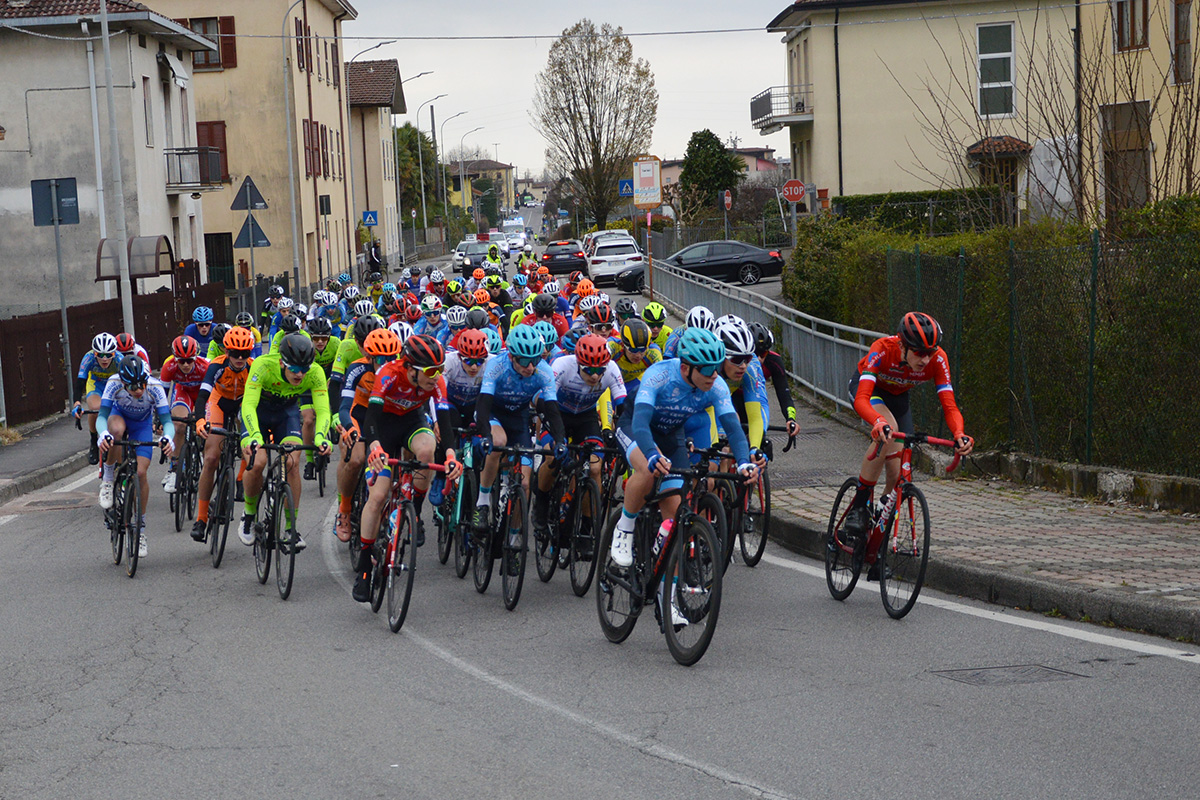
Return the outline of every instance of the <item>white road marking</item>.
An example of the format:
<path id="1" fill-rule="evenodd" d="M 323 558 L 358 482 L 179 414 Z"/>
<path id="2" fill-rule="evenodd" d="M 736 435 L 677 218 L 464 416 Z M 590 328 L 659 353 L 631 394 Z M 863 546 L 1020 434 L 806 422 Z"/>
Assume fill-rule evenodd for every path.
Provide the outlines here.
<path id="1" fill-rule="evenodd" d="M 98 471 L 96 467 L 90 466 L 84 469 L 84 473 L 81 477 L 54 490 L 55 493 L 64 493 L 73 491 L 87 483 L 93 481 L 98 480 Z"/>
<path id="2" fill-rule="evenodd" d="M 20 515 L 5 515 L 0 517 L 0 525 L 4 525 L 14 519 Z"/>
<path id="3" fill-rule="evenodd" d="M 597 721 L 530 692 L 458 657 L 418 632 L 410 625 L 404 625 L 403 634 L 423 649 L 454 668 L 503 692 L 585 728 L 593 733 L 652 757 L 688 768 L 729 784 L 750 796 L 772 800 L 785 800 L 791 796 L 716 766 L 684 755 L 652 741 L 644 740 L 608 724 Z M 337 540 L 331 533 L 337 503 L 325 517 L 318 535 L 322 544 L 322 552 L 329 573 L 349 593 L 353 586 L 345 569 L 345 561 L 335 550 Z M 364 610 L 370 608 L 365 604 L 361 604 Z"/>
<path id="4" fill-rule="evenodd" d="M 1146 642 L 1141 642 L 1085 629 L 1079 629 L 1042 619 L 1027 618 L 1005 610 L 980 608 L 923 594 L 918 599 L 918 605 L 927 605 L 958 613 L 1025 628 L 1051 633 L 1062 636 L 1148 655 L 1164 656 L 1200 666 L 1200 653 Z M 762 558 L 766 562 L 825 580 L 824 567 L 817 567 L 766 553 Z"/>

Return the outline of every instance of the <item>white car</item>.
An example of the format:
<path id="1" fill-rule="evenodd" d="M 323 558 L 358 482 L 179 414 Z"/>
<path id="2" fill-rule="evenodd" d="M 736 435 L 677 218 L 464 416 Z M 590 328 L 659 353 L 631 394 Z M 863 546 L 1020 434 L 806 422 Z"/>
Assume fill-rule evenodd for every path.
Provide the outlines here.
<path id="1" fill-rule="evenodd" d="M 595 250 L 588 259 L 588 271 L 589 277 L 595 285 L 615 285 L 617 275 L 632 266 L 642 264 L 643 256 L 635 241 L 631 238 L 623 237 L 604 237 L 595 243 Z"/>
<path id="2" fill-rule="evenodd" d="M 526 238 L 523 230 L 519 233 L 511 233 L 505 234 L 509 244 L 510 252 L 515 254 L 519 254 L 526 243 Z"/>
<path id="3" fill-rule="evenodd" d="M 452 265 L 455 270 L 461 271 L 462 263 L 466 253 L 467 246 L 471 243 L 465 240 L 460 242 L 459 242 L 452 254 L 451 261 Z"/>

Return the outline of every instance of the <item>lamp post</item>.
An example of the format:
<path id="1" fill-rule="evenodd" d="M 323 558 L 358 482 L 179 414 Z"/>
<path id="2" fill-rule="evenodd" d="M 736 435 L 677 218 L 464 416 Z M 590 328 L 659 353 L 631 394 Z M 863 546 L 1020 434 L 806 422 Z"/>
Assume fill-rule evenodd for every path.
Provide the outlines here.
<path id="1" fill-rule="evenodd" d="M 442 193 L 443 213 L 447 215 L 447 222 L 449 218 L 446 188 L 446 180 L 444 160 L 443 159 L 441 168 L 442 176 Z M 453 119 L 468 113 L 466 110 L 452 115 L 443 121 L 441 126 L 439 139 L 444 143 L 445 141 L 444 134 L 444 130 L 446 123 Z"/>
<path id="2" fill-rule="evenodd" d="M 416 115 L 417 129 L 417 145 L 419 160 L 419 168 L 423 225 L 423 229 L 428 229 L 428 223 L 424 181 L 423 172 L 423 148 L 420 136 L 419 117 L 421 109 L 426 105 L 448 95 L 443 93 L 419 105 Z"/>
<path id="3" fill-rule="evenodd" d="M 463 197 L 463 210 L 467 213 L 468 206 L 465 189 L 465 177 L 463 153 L 464 141 L 466 136 L 478 131 L 482 130 L 485 126 L 479 126 L 465 133 L 460 138 L 460 168 L 459 172 L 460 182 L 460 187 Z"/>

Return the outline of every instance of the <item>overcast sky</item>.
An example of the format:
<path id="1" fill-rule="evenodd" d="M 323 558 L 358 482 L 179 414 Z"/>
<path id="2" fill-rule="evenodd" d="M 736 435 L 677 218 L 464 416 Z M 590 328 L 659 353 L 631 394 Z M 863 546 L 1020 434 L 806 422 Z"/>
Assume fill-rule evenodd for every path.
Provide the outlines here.
<path id="1" fill-rule="evenodd" d="M 682 157 L 692 132 L 708 127 L 724 141 L 732 134 L 739 137 L 739 146 L 775 147 L 778 158 L 787 156 L 787 135 L 782 131 L 763 138 L 749 123 L 750 98 L 767 87 L 786 84 L 785 52 L 780 35 L 765 32 L 766 23 L 789 4 L 787 0 L 686 0 L 613 0 L 593 5 L 593 13 L 585 13 L 586 4 L 566 1 L 518 0 L 502 3 L 473 0 L 351 0 L 360 16 L 344 26 L 347 58 L 373 43 L 348 37 L 472 35 L 546 35 L 543 39 L 496 41 L 401 41 L 375 49 L 361 59 L 396 58 L 403 79 L 429 70 L 433 73 L 404 84 L 409 115 L 397 119 L 398 124 L 413 120 L 419 104 L 443 92 L 449 95 L 435 102 L 440 137 L 441 122 L 459 111 L 469 112 L 444 126 L 451 150 L 458 147 L 461 135 L 480 124 L 486 128 L 467 137 L 466 144 L 484 147 L 491 157 L 516 165 L 522 177 L 527 169 L 539 175 L 544 165 L 545 140 L 537 133 L 529 117 L 537 73 L 544 69 L 552 39 L 585 15 L 598 25 L 605 22 L 632 32 L 755 28 L 755 32 L 674 36 L 641 36 L 632 38 L 634 56 L 649 61 L 660 97 L 651 153 L 665 159 Z M 420 128 L 429 133 L 430 106 L 421 109 Z"/>

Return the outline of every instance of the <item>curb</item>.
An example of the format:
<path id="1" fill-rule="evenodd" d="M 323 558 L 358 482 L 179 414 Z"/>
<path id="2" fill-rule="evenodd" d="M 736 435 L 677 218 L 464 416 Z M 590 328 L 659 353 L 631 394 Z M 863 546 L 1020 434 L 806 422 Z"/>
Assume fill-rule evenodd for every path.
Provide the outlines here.
<path id="1" fill-rule="evenodd" d="M 22 495 L 42 488 L 70 475 L 88 465 L 87 451 L 85 450 L 61 460 L 55 464 L 32 471 L 15 479 L 10 483 L 0 486 L 0 505 L 4 505 Z"/>
<path id="2" fill-rule="evenodd" d="M 1200 641 L 1200 610 L 1181 608 L 1169 600 L 1133 595 L 1101 589 L 1072 586 L 995 569 L 937 558 L 935 548 L 928 565 L 925 585 L 941 591 L 994 604 L 1041 613 L 1052 612 L 1074 620 L 1111 624 L 1119 628 L 1135 630 L 1173 639 Z M 772 518 L 771 539 L 791 551 L 823 562 L 825 530 L 803 520 L 776 517 Z"/>

